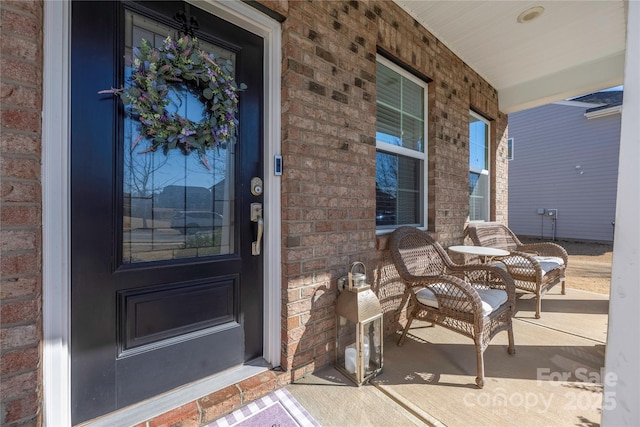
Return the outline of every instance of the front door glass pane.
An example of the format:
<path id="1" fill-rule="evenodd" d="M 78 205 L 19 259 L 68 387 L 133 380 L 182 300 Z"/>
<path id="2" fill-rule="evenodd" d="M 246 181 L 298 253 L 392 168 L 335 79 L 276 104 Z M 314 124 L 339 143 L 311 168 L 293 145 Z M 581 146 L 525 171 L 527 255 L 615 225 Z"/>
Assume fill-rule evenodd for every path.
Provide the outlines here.
<path id="1" fill-rule="evenodd" d="M 178 150 L 169 150 L 165 155 L 160 148 L 157 152 L 140 153 L 150 146 L 150 141 L 143 137 L 139 121 L 127 112 L 124 123 L 123 230 L 123 263 L 133 263 L 228 254 L 234 252 L 234 182 L 235 146 L 227 144 L 208 150 L 206 156 L 209 169 L 195 153 L 185 156 Z M 131 12 L 126 13 L 126 46 L 127 58 L 131 58 L 134 47 L 140 46 L 143 38 L 155 47 L 159 47 L 167 36 L 179 37 L 175 30 Z M 170 93 L 172 111 L 193 121 L 202 121 L 205 111 L 204 105 L 196 95 L 185 88 L 175 87 Z M 199 47 L 207 52 L 211 52 L 235 62 L 235 54 L 200 40 Z M 125 85 L 131 73 L 131 64 L 125 64 Z"/>

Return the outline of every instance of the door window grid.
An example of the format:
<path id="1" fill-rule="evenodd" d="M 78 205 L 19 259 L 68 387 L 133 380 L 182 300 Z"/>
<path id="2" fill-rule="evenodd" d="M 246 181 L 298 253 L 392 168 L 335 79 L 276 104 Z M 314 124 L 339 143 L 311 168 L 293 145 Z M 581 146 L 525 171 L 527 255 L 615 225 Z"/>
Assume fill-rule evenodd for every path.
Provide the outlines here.
<path id="1" fill-rule="evenodd" d="M 123 264 L 228 254 L 234 251 L 233 226 L 235 146 L 229 144 L 206 152 L 211 171 L 207 169 L 195 155 L 186 156 L 175 150 L 170 150 L 166 155 L 161 151 L 139 154 L 147 146 L 144 138 L 133 148 L 141 129 L 138 121 L 126 115 L 124 125 L 123 233 Z M 141 44 L 143 38 L 155 47 L 160 45 L 168 35 L 174 38 L 179 36 L 175 30 L 131 12 L 126 11 L 125 49 L 127 58 L 132 58 L 133 47 Z M 187 91 L 176 90 L 169 95 L 173 101 L 169 108 L 192 120 L 201 120 L 203 113 L 203 104 L 195 96 Z M 199 40 L 199 45 L 202 49 L 235 62 L 235 54 L 219 47 Z M 131 64 L 125 64 L 125 82 L 131 73 Z"/>
<path id="2" fill-rule="evenodd" d="M 402 225 L 426 225 L 427 157 L 426 143 L 427 127 L 427 84 L 384 58 L 378 56 L 377 65 L 377 104 L 376 145 L 377 149 L 376 160 L 376 224 L 378 229 L 390 229 Z"/>

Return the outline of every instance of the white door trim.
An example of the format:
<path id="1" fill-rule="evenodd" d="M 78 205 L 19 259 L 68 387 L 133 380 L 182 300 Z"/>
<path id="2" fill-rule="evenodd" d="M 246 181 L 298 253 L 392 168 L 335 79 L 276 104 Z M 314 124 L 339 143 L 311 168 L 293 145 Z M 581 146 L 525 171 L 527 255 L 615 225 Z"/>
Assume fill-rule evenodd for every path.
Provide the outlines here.
<path id="1" fill-rule="evenodd" d="M 70 0 L 47 0 L 44 4 L 44 42 L 42 134 L 43 268 L 43 366 L 44 426 L 71 426 L 70 338 L 70 169 Z M 208 2 L 197 2 L 198 6 L 264 38 L 265 42 L 264 79 L 265 83 L 264 152 L 265 165 L 264 178 L 264 207 L 265 227 L 264 252 L 264 360 L 272 366 L 280 366 L 281 264 L 280 179 L 273 174 L 274 156 L 280 153 L 281 75 L 281 28 L 279 23 L 240 1 Z M 131 419 L 145 420 L 171 408 L 156 402 L 138 406 Z M 181 396 L 175 396 L 171 402 L 179 406 L 179 400 L 196 398 L 213 390 L 199 384 L 181 388 Z M 248 366 L 240 372 L 207 382 L 211 387 L 256 373 L 256 366 Z"/>
<path id="2" fill-rule="evenodd" d="M 48 426 L 71 426 L 70 395 L 70 216 L 69 152 L 70 52 L 70 1 L 44 1 L 43 80 L 42 150 L 43 291 L 43 374 L 44 424 Z"/>

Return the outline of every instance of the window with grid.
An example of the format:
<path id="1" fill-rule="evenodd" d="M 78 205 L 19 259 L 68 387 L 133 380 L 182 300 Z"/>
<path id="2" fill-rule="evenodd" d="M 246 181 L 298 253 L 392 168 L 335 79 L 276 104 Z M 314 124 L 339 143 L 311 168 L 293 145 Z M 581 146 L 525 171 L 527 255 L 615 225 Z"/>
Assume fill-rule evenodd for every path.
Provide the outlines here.
<path id="1" fill-rule="evenodd" d="M 489 221 L 489 131 L 489 122 L 478 114 L 470 111 L 469 124 L 469 145 L 470 157 L 469 166 L 470 170 L 469 181 L 469 192 L 470 196 L 469 205 L 469 221 Z"/>
<path id="2" fill-rule="evenodd" d="M 427 195 L 426 174 L 427 160 L 427 84 L 384 58 L 378 56 L 376 79 L 377 88 L 376 169 L 376 224 L 378 229 L 393 228 L 402 225 L 424 226 L 426 222 L 426 205 Z"/>

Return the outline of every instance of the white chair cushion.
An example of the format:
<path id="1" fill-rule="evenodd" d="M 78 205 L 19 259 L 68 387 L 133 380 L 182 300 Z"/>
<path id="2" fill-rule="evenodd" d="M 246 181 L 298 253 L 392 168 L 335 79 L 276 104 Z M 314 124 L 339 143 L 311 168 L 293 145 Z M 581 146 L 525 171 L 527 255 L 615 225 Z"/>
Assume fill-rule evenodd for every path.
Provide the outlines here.
<path id="1" fill-rule="evenodd" d="M 564 261 L 561 257 L 539 256 L 533 257 L 539 262 L 544 276 L 548 272 L 554 269 L 564 265 Z"/>
<path id="2" fill-rule="evenodd" d="M 564 261 L 561 257 L 541 256 L 532 256 L 540 265 L 542 272 L 543 277 L 549 272 L 559 267 L 564 265 Z M 509 265 L 513 267 L 526 268 L 530 267 L 530 263 L 510 263 Z M 491 264 L 494 266 L 496 266 L 506 270 L 506 265 L 502 262 L 498 261 Z M 532 268 L 530 274 L 532 275 L 534 274 L 534 270 Z"/>
<path id="3" fill-rule="evenodd" d="M 476 289 L 480 297 L 482 304 L 482 313 L 484 317 L 490 314 L 496 309 L 506 302 L 508 297 L 506 291 L 498 289 Z M 435 308 L 439 308 L 438 302 L 434 293 L 430 288 L 424 288 L 417 292 L 416 295 L 418 301 L 427 306 Z M 442 284 L 438 284 L 433 287 L 445 287 L 448 285 Z"/>

